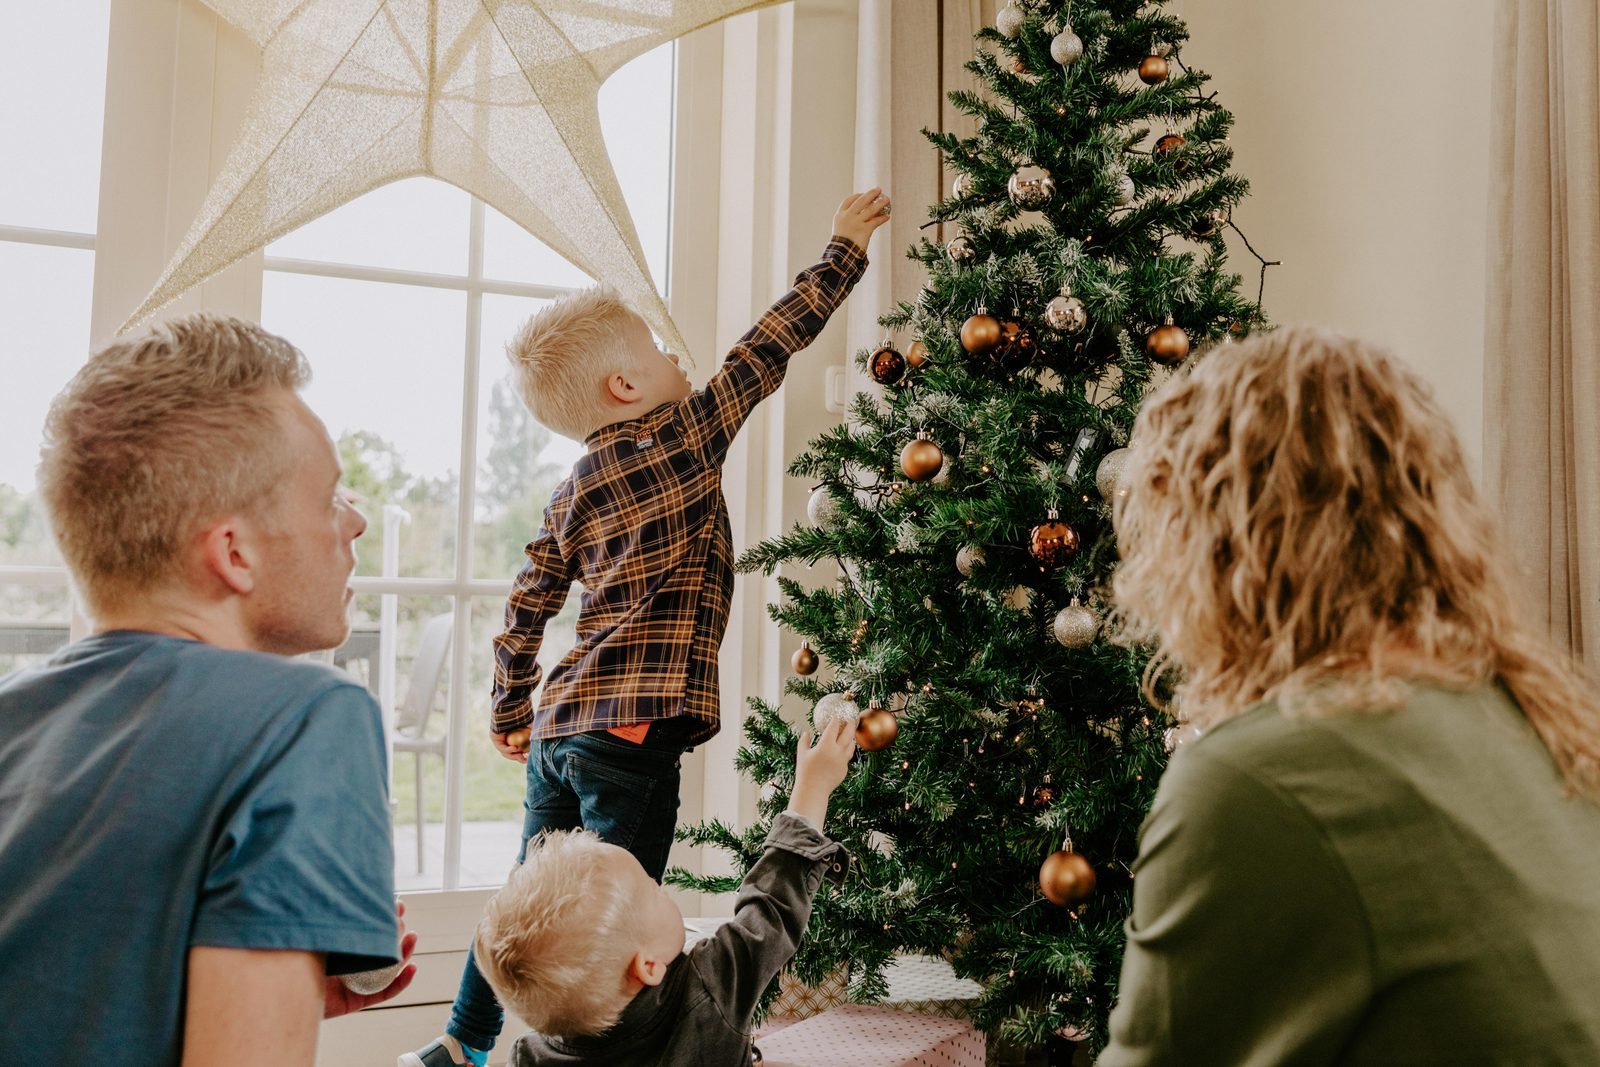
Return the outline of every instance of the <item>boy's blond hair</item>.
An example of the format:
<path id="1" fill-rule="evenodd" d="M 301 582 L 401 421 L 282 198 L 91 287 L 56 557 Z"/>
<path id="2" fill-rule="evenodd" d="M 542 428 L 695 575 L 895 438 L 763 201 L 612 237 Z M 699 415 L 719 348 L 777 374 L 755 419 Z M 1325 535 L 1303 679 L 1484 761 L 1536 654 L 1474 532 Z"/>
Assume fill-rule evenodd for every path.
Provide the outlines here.
<path id="1" fill-rule="evenodd" d="M 289 462 L 281 447 L 283 427 L 271 394 L 303 387 L 311 371 L 296 346 L 250 322 L 213 314 L 195 314 L 166 321 L 137 336 L 115 341 L 94 354 L 54 401 L 45 428 L 38 482 L 54 537 L 92 614 L 104 612 L 175 577 L 188 539 L 210 519 L 228 513 L 262 514 L 285 479 Z"/>
<path id="2" fill-rule="evenodd" d="M 614 1025 L 632 999 L 625 986 L 626 969 L 643 940 L 635 901 L 607 861 L 613 850 L 590 831 L 550 832 L 532 845 L 526 858 L 489 903 L 475 935 L 474 956 L 476 964 L 501 1001 L 538 1032 L 553 1036 L 597 1034 Z"/>
<path id="3" fill-rule="evenodd" d="M 613 286 L 602 284 L 563 296 L 528 320 L 507 346 L 507 355 L 516 375 L 518 391 L 533 416 L 552 431 L 580 442 L 606 423 L 603 382 L 611 374 L 631 370 L 636 363 L 624 337 L 624 326 L 638 314 Z"/>

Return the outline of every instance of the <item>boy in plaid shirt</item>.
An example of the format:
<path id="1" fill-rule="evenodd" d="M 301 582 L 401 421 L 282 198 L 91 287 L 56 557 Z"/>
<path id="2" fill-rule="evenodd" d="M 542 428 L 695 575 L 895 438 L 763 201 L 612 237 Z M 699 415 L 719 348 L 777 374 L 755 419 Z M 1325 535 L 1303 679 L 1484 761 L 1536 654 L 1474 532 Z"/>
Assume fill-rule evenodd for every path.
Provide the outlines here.
<path id="1" fill-rule="evenodd" d="M 889 218 L 890 200 L 877 188 L 845 198 L 833 220 L 833 237 L 823 255 L 736 345 L 705 389 L 695 392 L 674 357 L 658 350 L 644 321 L 605 285 L 564 297 L 527 322 L 509 349 L 524 400 L 541 423 L 588 446 L 570 475 L 555 491 L 507 602 L 505 631 L 497 639 L 492 739 L 501 754 L 529 765 L 521 862 L 531 840 L 544 831 L 586 829 L 632 853 L 657 882 L 664 871 L 676 823 L 681 755 L 719 731 L 717 657 L 732 603 L 733 553 L 721 468 L 733 439 L 757 403 L 780 387 L 789 357 L 814 340 L 864 271 L 869 237 Z M 399 1067 L 431 1067 L 484 1062 L 504 1022 L 501 1007 L 470 955 L 445 1035 L 421 1050 L 400 1056 Z M 546 623 L 563 605 L 574 580 L 584 584 L 575 646 L 551 672 L 536 708 L 532 697 L 543 675 L 536 659 Z"/>

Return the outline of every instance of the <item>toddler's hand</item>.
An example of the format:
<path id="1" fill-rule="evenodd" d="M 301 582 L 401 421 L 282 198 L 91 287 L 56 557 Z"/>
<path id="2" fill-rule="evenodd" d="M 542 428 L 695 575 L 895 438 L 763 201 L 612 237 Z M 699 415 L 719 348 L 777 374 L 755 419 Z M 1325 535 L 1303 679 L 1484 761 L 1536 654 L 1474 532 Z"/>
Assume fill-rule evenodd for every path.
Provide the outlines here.
<path id="1" fill-rule="evenodd" d="M 491 741 L 502 756 L 508 759 L 526 764 L 528 760 L 531 732 L 527 727 L 507 733 L 490 732 Z"/>
<path id="2" fill-rule="evenodd" d="M 876 187 L 865 192 L 853 194 L 843 201 L 833 219 L 833 232 L 835 236 L 848 239 L 862 249 L 866 249 L 873 233 L 890 219 L 891 199 Z"/>
<path id="3" fill-rule="evenodd" d="M 851 758 L 856 751 L 853 724 L 843 718 L 834 718 L 828 722 L 814 746 L 809 730 L 802 734 L 797 751 L 795 783 L 791 798 L 791 808 L 809 819 L 820 828 L 824 824 L 829 797 L 846 776 Z"/>

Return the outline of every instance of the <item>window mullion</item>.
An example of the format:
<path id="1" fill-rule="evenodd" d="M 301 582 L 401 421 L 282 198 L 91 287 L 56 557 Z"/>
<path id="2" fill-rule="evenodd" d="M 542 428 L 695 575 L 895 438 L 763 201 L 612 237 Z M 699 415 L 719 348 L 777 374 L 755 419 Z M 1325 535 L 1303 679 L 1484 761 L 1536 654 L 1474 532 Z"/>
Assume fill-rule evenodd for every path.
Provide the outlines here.
<path id="1" fill-rule="evenodd" d="M 465 342 L 464 346 L 462 428 L 455 563 L 456 597 L 448 737 L 445 774 L 445 816 L 443 888 L 448 891 L 459 888 L 461 839 L 463 830 L 467 725 L 469 636 L 471 621 L 471 580 L 473 572 L 473 520 L 475 511 L 478 398 L 483 296 L 482 277 L 484 235 L 484 206 L 476 197 L 471 202 Z"/>

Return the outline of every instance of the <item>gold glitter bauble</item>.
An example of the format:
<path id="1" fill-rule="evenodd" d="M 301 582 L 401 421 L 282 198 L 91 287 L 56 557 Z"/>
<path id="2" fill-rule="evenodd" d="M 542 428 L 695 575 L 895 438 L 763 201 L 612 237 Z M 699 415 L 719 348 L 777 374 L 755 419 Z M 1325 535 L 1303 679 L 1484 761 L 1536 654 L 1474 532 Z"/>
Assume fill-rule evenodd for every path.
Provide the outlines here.
<path id="1" fill-rule="evenodd" d="M 1058 642 L 1067 648 L 1082 648 L 1092 643 L 1099 629 L 1100 620 L 1094 612 L 1074 599 L 1072 603 L 1057 614 L 1052 624 L 1052 632 Z"/>

